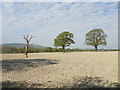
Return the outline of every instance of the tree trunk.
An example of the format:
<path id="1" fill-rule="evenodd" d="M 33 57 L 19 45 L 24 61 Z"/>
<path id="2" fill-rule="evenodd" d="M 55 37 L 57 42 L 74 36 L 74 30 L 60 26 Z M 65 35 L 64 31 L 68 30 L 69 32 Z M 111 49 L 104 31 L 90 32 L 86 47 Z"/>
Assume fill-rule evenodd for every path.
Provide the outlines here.
<path id="1" fill-rule="evenodd" d="M 27 59 L 28 57 L 29 48 L 29 44 L 30 40 L 34 37 L 32 35 L 30 38 L 28 33 L 27 35 L 23 35 L 24 40 L 25 38 L 26 43 L 25 48 L 25 53 Z"/>
<path id="2" fill-rule="evenodd" d="M 95 50 L 97 53 L 98 49 L 97 51 L 97 46 L 95 46 Z"/>
<path id="3" fill-rule="evenodd" d="M 26 54 L 26 58 L 28 58 L 28 53 L 26 51 L 25 56 Z"/>
<path id="4" fill-rule="evenodd" d="M 58 52 L 58 48 L 56 48 L 57 53 Z"/>
<path id="5" fill-rule="evenodd" d="M 63 46 L 63 53 L 65 53 L 65 46 Z"/>
<path id="6" fill-rule="evenodd" d="M 25 52 L 26 58 L 28 58 L 28 54 L 29 42 L 27 42 L 25 48 Z"/>

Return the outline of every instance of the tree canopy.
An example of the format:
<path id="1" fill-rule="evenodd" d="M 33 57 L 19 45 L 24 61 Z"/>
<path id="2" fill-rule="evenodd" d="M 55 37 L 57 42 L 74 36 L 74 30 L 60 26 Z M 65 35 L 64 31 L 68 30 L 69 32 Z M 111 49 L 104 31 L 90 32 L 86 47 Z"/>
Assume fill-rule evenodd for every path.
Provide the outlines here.
<path id="1" fill-rule="evenodd" d="M 62 47 L 63 49 L 63 53 L 65 48 L 65 47 L 70 46 L 70 45 L 75 43 L 73 39 L 72 38 L 74 37 L 73 33 L 68 32 L 66 31 L 67 32 L 62 32 L 62 33 L 58 35 L 56 39 L 54 39 L 54 46 L 57 47 Z"/>
<path id="2" fill-rule="evenodd" d="M 90 31 L 85 35 L 86 37 L 85 44 L 94 46 L 97 52 L 97 49 L 98 45 L 106 45 L 107 44 L 106 40 L 107 34 L 106 35 L 102 29 L 94 29 Z"/>

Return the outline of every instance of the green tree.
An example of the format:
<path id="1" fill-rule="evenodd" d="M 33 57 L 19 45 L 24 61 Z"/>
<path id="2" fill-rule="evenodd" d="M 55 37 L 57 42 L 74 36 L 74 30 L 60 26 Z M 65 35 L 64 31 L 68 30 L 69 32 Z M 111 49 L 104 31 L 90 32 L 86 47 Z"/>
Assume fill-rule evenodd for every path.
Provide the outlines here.
<path id="1" fill-rule="evenodd" d="M 52 52 L 52 48 L 51 47 L 47 47 L 46 50 L 46 52 Z"/>
<path id="2" fill-rule="evenodd" d="M 106 45 L 107 44 L 106 39 L 107 36 L 102 29 L 94 29 L 90 31 L 86 34 L 86 37 L 85 44 L 89 45 L 94 46 L 96 51 L 97 51 L 98 46 L 101 45 Z"/>
<path id="3" fill-rule="evenodd" d="M 74 37 L 73 33 L 68 32 L 66 31 L 67 32 L 62 32 L 62 33 L 58 35 L 56 39 L 54 39 L 54 46 L 57 47 L 62 47 L 63 51 L 64 53 L 65 51 L 65 47 L 70 46 L 70 45 L 75 43 L 74 40 L 71 39 Z"/>

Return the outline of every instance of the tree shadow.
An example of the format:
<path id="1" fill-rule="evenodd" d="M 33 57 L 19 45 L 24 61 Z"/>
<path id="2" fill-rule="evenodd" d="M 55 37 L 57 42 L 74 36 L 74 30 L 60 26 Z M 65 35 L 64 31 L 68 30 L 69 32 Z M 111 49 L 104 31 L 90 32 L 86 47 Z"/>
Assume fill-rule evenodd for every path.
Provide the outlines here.
<path id="1" fill-rule="evenodd" d="M 2 82 L 2 86 L 3 90 L 5 88 L 25 88 L 23 89 L 28 88 L 39 88 L 44 84 L 32 83 L 24 82 L 16 81 L 10 82 L 12 81 L 4 81 Z"/>
<path id="2" fill-rule="evenodd" d="M 85 76 L 87 77 L 83 77 L 76 82 L 73 86 L 72 88 L 120 88 L 120 84 L 116 82 L 114 82 L 104 81 L 103 78 L 97 77 L 89 77 Z"/>
<path id="3" fill-rule="evenodd" d="M 84 77 L 80 79 L 72 86 L 74 87 L 70 87 L 68 88 L 67 86 L 56 89 L 58 88 L 55 89 L 60 90 L 58 89 L 62 90 L 60 89 L 64 90 L 68 90 L 66 89 L 73 90 L 83 90 L 88 89 L 89 90 L 90 88 L 94 90 L 95 88 L 99 89 L 100 87 L 100 90 L 103 90 L 104 88 L 109 89 L 113 88 L 117 90 L 120 90 L 117 88 L 120 88 L 120 84 L 115 82 L 110 82 L 102 80 L 102 78 L 98 77 Z M 20 88 L 22 88 L 26 90 L 29 89 L 27 90 L 31 90 L 33 88 L 39 88 L 44 87 L 44 86 L 43 82 L 42 84 L 38 83 L 30 83 L 23 81 L 25 82 L 15 81 L 4 81 L 2 82 L 2 86 L 3 90 L 5 88 L 17 88 L 17 90 L 20 90 L 18 89 L 22 90 Z M 47 88 L 47 90 L 51 90 L 52 89 Z"/>
<path id="4" fill-rule="evenodd" d="M 31 68 L 29 67 L 33 68 L 43 66 L 57 64 L 58 62 L 58 60 L 54 60 L 42 59 L 14 59 L 10 60 L 3 60 L 2 63 L 2 68 L 3 72 L 14 71 L 20 70 L 24 70 L 26 68 Z"/>

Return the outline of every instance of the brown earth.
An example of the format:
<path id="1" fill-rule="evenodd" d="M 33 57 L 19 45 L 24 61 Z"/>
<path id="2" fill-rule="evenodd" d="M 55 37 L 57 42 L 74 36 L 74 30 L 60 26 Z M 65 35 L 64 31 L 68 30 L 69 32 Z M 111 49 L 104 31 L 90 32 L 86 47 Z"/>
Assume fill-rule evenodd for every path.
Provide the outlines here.
<path id="1" fill-rule="evenodd" d="M 114 52 L 79 52 L 59 53 L 33 53 L 29 54 L 29 58 L 27 59 L 25 59 L 23 54 L 3 54 L 2 67 L 3 71 L 2 74 L 2 81 L 5 82 L 13 82 L 13 85 L 17 83 L 18 82 L 20 82 L 19 85 L 26 84 L 30 84 L 34 85 L 34 87 L 48 88 L 65 87 L 69 87 L 73 86 L 75 82 L 79 79 L 83 77 L 102 77 L 103 80 L 107 80 L 110 82 L 118 82 L 118 52 L 116 51 L 112 51 Z"/>

